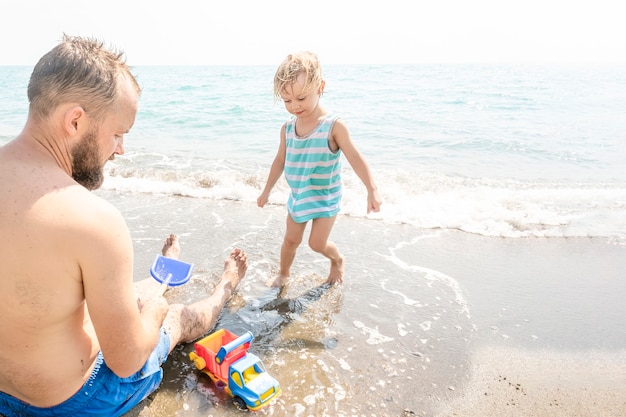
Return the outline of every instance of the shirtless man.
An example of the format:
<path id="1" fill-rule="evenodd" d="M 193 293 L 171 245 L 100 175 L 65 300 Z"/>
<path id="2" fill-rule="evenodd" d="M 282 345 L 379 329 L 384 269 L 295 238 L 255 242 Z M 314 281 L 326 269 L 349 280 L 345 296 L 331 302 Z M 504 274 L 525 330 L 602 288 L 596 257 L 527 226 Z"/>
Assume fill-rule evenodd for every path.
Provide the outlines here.
<path id="1" fill-rule="evenodd" d="M 96 415 L 109 417 L 123 415 L 159 386 L 162 376 L 161 365 L 177 343 L 196 340 L 212 328 L 225 304 L 247 271 L 247 255 L 237 248 L 226 259 L 222 276 L 213 293 L 205 299 L 191 305 L 169 304 L 158 292 L 158 282 L 148 278 L 154 289 L 152 295 L 138 299 L 133 283 L 133 248 L 129 230 L 119 210 L 89 191 L 101 186 L 105 162 L 124 153 L 123 139 L 134 123 L 140 89 L 120 53 L 107 50 L 96 40 L 64 36 L 60 44 L 44 55 L 34 68 L 28 87 L 29 112 L 25 127 L 17 138 L 0 148 L 0 234 L 4 242 L 0 251 L 0 416 Z M 180 249 L 177 238 L 172 235 L 166 241 L 162 252 L 167 256 L 177 257 Z"/>

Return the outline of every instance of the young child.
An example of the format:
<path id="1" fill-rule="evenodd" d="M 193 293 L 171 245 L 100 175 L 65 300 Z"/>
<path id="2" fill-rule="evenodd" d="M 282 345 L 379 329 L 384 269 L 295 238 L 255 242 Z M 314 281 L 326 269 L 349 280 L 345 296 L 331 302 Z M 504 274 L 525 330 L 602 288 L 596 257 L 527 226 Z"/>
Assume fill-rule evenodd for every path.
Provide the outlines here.
<path id="1" fill-rule="evenodd" d="M 269 286 L 280 287 L 286 284 L 297 249 L 301 242 L 307 223 L 312 220 L 309 242 L 311 249 L 330 259 L 330 270 L 326 283 L 331 284 L 343 282 L 344 271 L 343 258 L 335 244 L 328 239 L 340 207 L 342 190 L 340 157 L 342 152 L 367 189 L 367 213 L 379 211 L 382 202 L 368 165 L 353 143 L 346 125 L 342 120 L 326 111 L 319 103 L 325 86 L 318 57 L 309 51 L 290 55 L 279 65 L 274 78 L 274 88 L 275 100 L 283 100 L 286 110 L 294 116 L 282 126 L 280 133 L 280 145 L 271 167 L 265 188 L 257 200 L 258 207 L 263 207 L 268 201 L 270 192 L 284 171 L 286 180 L 291 190 L 288 202 L 288 214 L 286 222 L 286 230 L 280 253 L 280 274 L 268 282 Z"/>

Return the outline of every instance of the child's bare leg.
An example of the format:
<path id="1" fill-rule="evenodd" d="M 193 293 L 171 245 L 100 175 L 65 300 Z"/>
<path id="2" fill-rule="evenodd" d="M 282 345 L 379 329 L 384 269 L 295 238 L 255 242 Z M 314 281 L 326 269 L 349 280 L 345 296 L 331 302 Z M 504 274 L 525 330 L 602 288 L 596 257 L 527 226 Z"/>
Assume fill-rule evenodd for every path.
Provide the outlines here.
<path id="1" fill-rule="evenodd" d="M 245 275 L 248 267 L 246 253 L 239 249 L 234 249 L 225 261 L 222 277 L 212 293 L 208 297 L 190 305 L 176 304 L 171 305 L 163 325 L 171 340 L 170 353 L 178 343 L 192 341 L 208 333 L 214 325 L 222 311 L 223 307 Z"/>
<path id="2" fill-rule="evenodd" d="M 267 285 L 271 287 L 282 287 L 287 281 L 290 275 L 290 269 L 294 261 L 297 249 L 301 243 L 305 228 L 306 228 L 306 223 L 296 223 L 288 214 L 286 222 L 286 230 L 283 242 L 281 247 L 280 260 L 280 270 L 279 275 L 268 280 Z"/>
<path id="3" fill-rule="evenodd" d="M 326 247 L 324 251 L 320 252 L 330 260 L 330 269 L 328 277 L 326 283 L 330 284 L 341 283 L 343 282 L 344 272 L 344 258 L 339 252 L 335 244 L 331 241 L 327 241 Z"/>
<path id="4" fill-rule="evenodd" d="M 331 284 L 342 283 L 344 275 L 344 258 L 339 252 L 335 244 L 328 239 L 336 218 L 336 216 L 329 218 L 319 218 L 313 220 L 309 242 L 311 249 L 327 257 L 330 261 L 330 271 L 326 283 Z"/>

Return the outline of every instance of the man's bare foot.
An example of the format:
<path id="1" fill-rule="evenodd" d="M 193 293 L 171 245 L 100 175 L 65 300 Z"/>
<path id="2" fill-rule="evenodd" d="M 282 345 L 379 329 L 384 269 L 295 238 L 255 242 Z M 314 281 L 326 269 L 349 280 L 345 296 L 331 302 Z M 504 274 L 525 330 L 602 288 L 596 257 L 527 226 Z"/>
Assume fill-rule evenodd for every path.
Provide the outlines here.
<path id="1" fill-rule="evenodd" d="M 230 253 L 229 257 L 225 260 L 224 267 L 224 272 L 221 278 L 228 280 L 232 285 L 232 291 L 244 277 L 248 268 L 247 259 L 247 254 L 243 250 L 236 248 Z"/>
<path id="2" fill-rule="evenodd" d="M 287 275 L 279 274 L 279 275 L 273 278 L 269 279 L 266 283 L 267 287 L 273 287 L 278 288 L 284 286 L 289 278 L 289 276 Z"/>
<path id="3" fill-rule="evenodd" d="M 170 258 L 177 259 L 179 258 L 181 249 L 179 244 L 178 237 L 174 234 L 170 234 L 166 239 L 164 245 L 162 249 L 162 255 Z"/>
<path id="4" fill-rule="evenodd" d="M 330 284 L 341 283 L 343 282 L 344 270 L 343 266 L 344 258 L 340 256 L 339 260 L 335 262 L 335 261 L 331 260 L 331 265 L 329 275 L 325 283 Z"/>

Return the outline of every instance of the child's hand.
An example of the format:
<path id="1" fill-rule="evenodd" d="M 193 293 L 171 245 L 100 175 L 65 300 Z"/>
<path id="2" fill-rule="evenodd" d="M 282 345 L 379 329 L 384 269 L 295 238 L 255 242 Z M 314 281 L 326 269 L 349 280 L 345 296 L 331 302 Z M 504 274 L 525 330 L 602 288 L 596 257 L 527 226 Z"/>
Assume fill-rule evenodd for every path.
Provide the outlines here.
<path id="1" fill-rule="evenodd" d="M 268 200 L 268 196 L 266 193 L 262 193 L 257 199 L 257 206 L 261 208 L 262 208 L 267 204 Z"/>
<path id="2" fill-rule="evenodd" d="M 380 211 L 380 207 L 382 204 L 382 199 L 379 194 L 377 190 L 373 190 L 372 192 L 368 192 L 368 202 L 367 213 L 374 212 L 378 212 Z"/>

